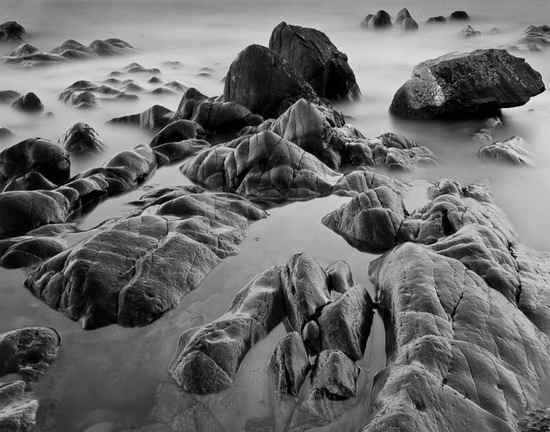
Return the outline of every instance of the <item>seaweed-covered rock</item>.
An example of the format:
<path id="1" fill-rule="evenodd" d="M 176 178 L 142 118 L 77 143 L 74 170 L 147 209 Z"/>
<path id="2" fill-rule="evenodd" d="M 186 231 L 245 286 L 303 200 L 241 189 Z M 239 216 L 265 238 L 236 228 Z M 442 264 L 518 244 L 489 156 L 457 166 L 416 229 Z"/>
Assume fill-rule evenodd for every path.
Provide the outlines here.
<path id="1" fill-rule="evenodd" d="M 40 138 L 31 138 L 15 144 L 0 152 L 0 190 L 4 189 L 13 181 L 22 176 L 31 172 L 35 172 L 40 174 L 46 179 L 56 185 L 60 185 L 68 181 L 70 176 L 70 163 L 69 159 L 61 147 Z"/>
<path id="2" fill-rule="evenodd" d="M 414 68 L 412 77 L 395 93 L 390 109 L 393 114 L 403 117 L 420 119 L 443 118 L 461 118 L 498 115 L 501 109 L 523 105 L 532 97 L 542 93 L 545 88 L 540 74 L 529 66 L 523 59 L 511 55 L 503 49 L 476 50 L 470 53 L 450 54 L 421 63 Z"/>
<path id="3" fill-rule="evenodd" d="M 62 140 L 66 151 L 71 154 L 84 154 L 102 152 L 104 145 L 97 133 L 89 124 L 80 122 L 73 125 L 66 133 Z"/>
<path id="4" fill-rule="evenodd" d="M 272 32 L 269 44 L 269 48 L 277 53 L 289 63 L 311 86 L 318 95 L 333 100 L 349 99 L 354 100 L 360 97 L 360 91 L 353 72 L 347 61 L 347 56 L 336 48 L 336 47 L 324 33 L 316 29 L 290 25 L 282 21 Z"/>
<path id="5" fill-rule="evenodd" d="M 244 106 L 254 113 L 259 114 L 267 118 L 277 117 L 296 101 L 303 97 L 309 100 L 316 100 L 317 96 L 309 84 L 295 72 L 291 65 L 276 53 L 268 48 L 258 45 L 250 45 L 242 51 L 232 63 L 225 79 L 224 97 L 225 101 L 232 101 Z M 266 77 L 271 78 L 266 81 Z"/>
<path id="6" fill-rule="evenodd" d="M 175 307 L 187 293 L 195 289 L 210 270 L 224 258 L 235 253 L 236 245 L 242 241 L 249 221 L 256 220 L 265 216 L 264 212 L 244 199 L 233 195 L 205 193 L 184 193 L 151 209 L 144 214 L 123 219 L 93 236 L 45 262 L 31 273 L 25 283 L 28 289 L 51 307 L 62 312 L 75 321 L 80 319 L 85 330 L 116 323 L 125 326 L 144 326 L 157 319 L 167 311 Z"/>

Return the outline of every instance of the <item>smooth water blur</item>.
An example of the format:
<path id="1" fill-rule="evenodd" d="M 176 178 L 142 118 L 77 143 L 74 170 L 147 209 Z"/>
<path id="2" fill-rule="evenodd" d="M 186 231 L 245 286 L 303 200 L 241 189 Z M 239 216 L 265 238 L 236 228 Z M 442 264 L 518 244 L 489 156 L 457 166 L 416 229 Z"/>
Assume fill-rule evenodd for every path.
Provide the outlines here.
<path id="1" fill-rule="evenodd" d="M 135 128 L 109 126 L 105 122 L 112 117 L 141 111 L 156 102 L 175 110 L 180 95 L 158 97 L 147 94 L 132 102 L 101 102 L 97 110 L 79 111 L 58 101 L 57 95 L 76 80 L 103 81 L 110 72 L 137 60 L 146 67 L 160 67 L 163 81 L 177 80 L 213 96 L 222 93 L 224 73 L 237 53 L 250 43 L 267 44 L 272 28 L 281 21 L 322 29 L 348 57 L 365 97 L 359 103 L 339 107 L 350 117 L 349 121 L 371 137 L 387 131 L 400 132 L 431 148 L 442 159 L 439 167 L 414 171 L 409 177 L 427 180 L 451 176 L 466 181 L 489 182 L 498 203 L 505 209 L 526 244 L 550 251 L 550 200 L 545 199 L 550 189 L 550 145 L 547 132 L 550 108 L 548 91 L 525 106 L 505 111 L 505 126 L 498 130 L 497 139 L 519 134 L 526 140 L 538 167 L 525 169 L 483 163 L 475 156 L 478 146 L 471 137 L 481 126 L 480 122 L 421 123 L 398 120 L 389 115 L 388 108 L 395 90 L 409 77 L 412 67 L 420 61 L 453 51 L 502 46 L 516 41 L 527 24 L 550 24 L 550 6 L 547 0 L 513 1 L 509 0 L 465 1 L 422 0 L 403 2 L 392 0 L 378 1 L 326 0 L 284 1 L 248 0 L 109 0 L 2 0 L 2 20 L 19 20 L 30 34 L 28 42 L 47 51 L 69 38 L 87 44 L 98 38 L 119 37 L 136 46 L 136 54 L 26 70 L 0 63 L 0 90 L 35 91 L 53 116 L 26 116 L 0 104 L 0 127 L 8 127 L 16 136 L 0 143 L 0 149 L 34 135 L 57 141 L 76 121 L 88 121 L 105 141 L 107 151 L 95 157 L 73 160 L 73 174 L 99 165 L 116 153 L 150 141 L 150 134 Z M 272 265 L 285 262 L 293 252 L 305 251 L 326 264 L 342 258 L 350 263 L 356 280 L 370 287 L 367 271 L 372 256 L 357 251 L 321 224 L 322 216 L 346 202 L 346 198 L 330 197 L 273 209 L 268 219 L 253 224 L 238 256 L 225 260 L 182 305 L 151 325 L 140 329 L 127 329 L 114 326 L 88 332 L 36 299 L 21 285 L 25 275 L 19 271 L 0 271 L 0 332 L 25 325 L 50 325 L 62 332 L 64 342 L 60 357 L 38 388 L 43 397 L 58 401 L 60 430 L 81 431 L 94 422 L 116 419 L 138 424 L 150 409 L 157 383 L 169 380 L 166 370 L 180 334 L 189 327 L 208 322 L 224 312 L 236 291 L 255 275 Z M 267 415 L 264 368 L 279 335 L 279 329 L 252 352 L 239 374 L 238 383 L 229 391 L 205 400 L 228 431 L 240 431 L 248 418 Z M 383 7 L 393 15 L 405 5 L 421 25 L 419 33 L 405 34 L 398 30 L 375 33 L 358 28 L 363 17 Z M 128 203 L 142 194 L 142 190 L 104 202 L 78 222 L 85 228 L 92 227 L 107 219 L 124 215 L 133 209 Z M 484 33 L 482 37 L 465 39 L 460 35 L 461 23 L 429 27 L 421 26 L 428 16 L 447 15 L 458 8 L 469 11 L 473 26 Z M 370 377 L 385 363 L 382 323 L 377 319 L 363 366 L 369 369 L 363 388 L 368 390 Z M 175 167 L 160 169 L 146 187 L 189 183 Z M 550 51 L 538 53 L 519 53 L 546 78 L 550 75 Z M 345 431 L 357 426 L 367 414 L 365 407 L 360 407 L 340 425 Z M 152 90 L 147 73 L 125 76 Z M 180 60 L 182 67 L 173 69 L 163 63 L 169 60 Z M 0 54 L 8 53 L 15 45 L 0 44 Z M 200 76 L 201 68 L 211 68 L 211 76 Z M 496 35 L 487 34 L 494 26 L 502 31 Z"/>

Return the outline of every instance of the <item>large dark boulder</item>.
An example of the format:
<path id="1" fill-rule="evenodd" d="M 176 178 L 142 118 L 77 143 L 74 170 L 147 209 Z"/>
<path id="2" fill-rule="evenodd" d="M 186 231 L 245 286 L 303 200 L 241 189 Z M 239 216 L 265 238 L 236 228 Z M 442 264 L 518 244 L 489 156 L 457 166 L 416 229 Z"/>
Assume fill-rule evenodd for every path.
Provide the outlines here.
<path id="1" fill-rule="evenodd" d="M 470 18 L 467 12 L 461 10 L 457 10 L 452 12 L 449 17 L 449 20 L 454 21 L 468 21 L 471 19 Z"/>
<path id="2" fill-rule="evenodd" d="M 379 10 L 372 18 L 369 22 L 369 27 L 373 27 L 376 29 L 382 29 L 387 28 L 392 26 L 392 22 L 391 17 L 385 10 Z"/>
<path id="3" fill-rule="evenodd" d="M 17 99 L 12 103 L 12 107 L 18 110 L 30 113 L 38 113 L 43 111 L 44 107 L 41 101 L 38 96 L 34 93 L 30 92 L 22 96 Z"/>
<path id="4" fill-rule="evenodd" d="M 336 48 L 336 47 L 324 33 L 316 29 L 290 25 L 282 21 L 272 32 L 269 44 L 269 48 L 277 53 L 289 63 L 311 86 L 318 95 L 333 100 L 356 99 L 361 95 L 353 72 L 347 61 L 347 56 Z"/>
<path id="5" fill-rule="evenodd" d="M 403 117 L 418 119 L 445 118 L 466 118 L 495 115 L 500 113 L 500 109 L 524 105 L 530 98 L 543 92 L 545 87 L 540 74 L 522 59 L 514 56 L 504 50 L 496 49 L 488 49 L 458 54 L 448 54 L 438 58 L 421 63 L 414 68 L 412 77 L 395 93 L 390 109 L 393 114 Z"/>
<path id="6" fill-rule="evenodd" d="M 276 53 L 268 48 L 258 45 L 250 45 L 242 51 L 232 63 L 225 79 L 224 97 L 225 101 L 232 101 L 244 106 L 253 112 L 268 118 L 276 117 L 296 101 L 303 97 L 310 100 L 316 99 L 315 92 L 307 82 L 295 72 L 291 65 Z"/>
<path id="7" fill-rule="evenodd" d="M 56 185 L 62 184 L 68 181 L 70 176 L 70 163 L 69 159 L 61 147 L 40 138 L 31 138 L 15 144 L 0 152 L 0 191 L 4 189 L 10 182 L 30 172 L 34 172 L 38 173 Z"/>
<path id="8" fill-rule="evenodd" d="M 26 34 L 26 31 L 24 27 L 18 23 L 14 21 L 8 21 L 0 24 L 0 41 L 19 41 L 23 39 Z"/>

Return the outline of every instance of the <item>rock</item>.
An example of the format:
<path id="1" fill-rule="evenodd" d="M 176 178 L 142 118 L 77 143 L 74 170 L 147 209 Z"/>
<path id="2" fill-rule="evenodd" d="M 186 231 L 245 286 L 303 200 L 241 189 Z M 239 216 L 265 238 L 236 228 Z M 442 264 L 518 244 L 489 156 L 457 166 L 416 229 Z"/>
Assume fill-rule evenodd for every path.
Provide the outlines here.
<path id="1" fill-rule="evenodd" d="M 355 396 L 357 392 L 357 380 L 359 373 L 359 368 L 343 353 L 337 350 L 323 350 L 319 356 L 312 378 L 312 387 L 309 398 L 311 403 L 323 398 L 340 400 L 350 398 Z"/>
<path id="2" fill-rule="evenodd" d="M 217 393 L 231 386 L 241 363 L 249 350 L 283 320 L 284 309 L 281 291 L 281 268 L 273 267 L 256 277 L 237 294 L 230 309 L 218 319 L 198 329 L 192 329 L 182 335 L 176 356 L 170 367 L 170 372 L 173 378 L 184 391 L 199 394 Z"/>
<path id="3" fill-rule="evenodd" d="M 310 355 L 314 355 L 318 354 L 321 350 L 321 331 L 317 322 L 312 319 L 305 324 L 302 329 L 302 337 L 303 343 L 307 351 Z"/>
<path id="4" fill-rule="evenodd" d="M 181 167 L 181 172 L 193 181 L 210 189 L 227 191 L 267 201 L 277 202 L 295 199 L 303 199 L 330 194 L 332 186 L 340 176 L 319 160 L 296 145 L 269 131 L 265 131 L 253 135 L 240 138 L 232 142 L 215 146 L 199 153 L 194 157 L 185 161 Z"/>
<path id="5" fill-rule="evenodd" d="M 461 30 L 461 33 L 463 37 L 468 38 L 472 37 L 481 36 L 481 32 L 477 30 L 476 30 L 470 25 L 468 25 Z"/>
<path id="6" fill-rule="evenodd" d="M 361 250 L 372 252 L 378 252 L 390 249 L 397 243 L 397 238 L 405 218 L 405 211 L 401 196 L 387 186 L 379 186 L 361 193 L 339 209 L 330 213 L 322 219 L 322 223 L 345 238 L 351 245 Z"/>
<path id="7" fill-rule="evenodd" d="M 123 68 L 122 70 L 127 73 L 137 73 L 156 74 L 160 74 L 160 70 L 157 68 L 146 68 L 142 65 L 136 62 L 133 62 Z"/>
<path id="8" fill-rule="evenodd" d="M 5 104 L 11 103 L 12 102 L 17 99 L 21 96 L 17 91 L 11 90 L 3 90 L 5 91 L 0 91 L 0 103 Z"/>
<path id="9" fill-rule="evenodd" d="M 119 124 L 127 124 L 141 126 L 139 127 L 153 131 L 161 129 L 169 124 L 174 115 L 174 112 L 160 105 L 154 105 L 143 112 L 138 114 L 129 115 L 111 119 L 108 123 Z"/>
<path id="10" fill-rule="evenodd" d="M 368 139 L 368 144 L 372 157 L 374 166 L 384 167 L 394 170 L 411 171 L 418 165 L 430 166 L 437 165 L 439 161 L 432 151 L 426 147 L 417 145 L 415 142 L 406 137 L 389 132 L 381 135 L 379 137 Z"/>
<path id="11" fill-rule="evenodd" d="M 540 74 L 534 70 L 522 59 L 511 55 L 504 50 L 490 49 L 458 54 L 448 54 L 438 58 L 421 63 L 414 68 L 412 76 L 395 94 L 390 109 L 393 114 L 403 117 L 418 119 L 447 118 L 462 118 L 498 115 L 501 108 L 506 108 L 524 105 L 530 98 L 539 94 L 545 90 Z"/>
<path id="12" fill-rule="evenodd" d="M 244 106 L 254 113 L 259 114 L 267 118 L 278 116 L 297 100 L 303 97 L 309 100 L 315 100 L 316 96 L 310 85 L 297 75 L 291 66 L 276 53 L 268 48 L 258 45 L 251 45 L 240 52 L 229 68 L 225 81 L 224 97 L 225 101 L 232 101 Z M 265 76 L 271 76 L 270 80 L 266 83 Z"/>
<path id="13" fill-rule="evenodd" d="M 81 320 L 83 328 L 91 329 L 115 323 L 124 326 L 143 326 L 149 324 L 180 303 L 185 295 L 196 288 L 209 271 L 219 263 L 221 259 L 236 253 L 236 247 L 244 237 L 248 222 L 265 217 L 265 212 L 240 197 L 226 194 L 198 193 L 184 193 L 179 196 L 150 209 L 144 214 L 123 219 L 100 231 L 95 235 L 45 262 L 29 274 L 25 284 L 32 293 L 51 307 L 63 313 L 73 320 Z"/>
<path id="14" fill-rule="evenodd" d="M 455 11 L 450 14 L 449 19 L 451 21 L 469 21 L 470 19 L 469 15 L 464 11 Z"/>
<path id="15" fill-rule="evenodd" d="M 13 101 L 12 106 L 13 107 L 18 110 L 30 113 L 34 113 L 41 112 L 45 109 L 41 101 L 36 94 L 31 92 L 24 95 Z"/>
<path id="16" fill-rule="evenodd" d="M 66 151 L 71 154 L 81 154 L 102 152 L 104 145 L 96 132 L 88 123 L 76 123 L 67 131 L 62 141 Z"/>
<path id="17" fill-rule="evenodd" d="M 198 123 L 190 120 L 176 120 L 167 125 L 157 133 L 149 144 L 152 149 L 163 144 L 197 138 L 200 135 L 204 135 L 204 131 Z"/>
<path id="18" fill-rule="evenodd" d="M 426 22 L 428 24 L 442 24 L 447 22 L 447 19 L 443 16 L 435 16 L 428 18 Z"/>
<path id="19" fill-rule="evenodd" d="M 35 381 L 39 379 L 56 359 L 61 342 L 60 335 L 54 330 L 50 328 L 40 327 L 27 327 L 0 334 L 0 376 L 15 373 L 23 377 L 25 381 Z"/>
<path id="20" fill-rule="evenodd" d="M 24 27 L 18 23 L 14 21 L 8 21 L 0 24 L 0 41 L 19 41 L 23 39 L 26 35 L 26 31 Z"/>
<path id="21" fill-rule="evenodd" d="M 391 17 L 385 10 L 379 10 L 372 18 L 369 22 L 369 27 L 373 27 L 377 29 L 382 29 L 387 28 L 392 26 L 392 22 Z"/>
<path id="22" fill-rule="evenodd" d="M 81 109 L 88 109 L 93 108 L 97 105 L 99 100 L 107 101 L 120 100 L 136 100 L 139 96 L 129 93 L 125 90 L 120 90 L 104 83 L 95 83 L 84 80 L 80 80 L 75 82 L 61 92 L 58 98 L 65 103 L 70 104 Z"/>
<path id="23" fill-rule="evenodd" d="M 374 16 L 373 14 L 368 14 L 363 20 L 361 23 L 361 27 L 366 29 L 367 28 L 369 27 L 369 24 Z"/>
<path id="24" fill-rule="evenodd" d="M 76 51 L 88 55 L 92 54 L 92 50 L 88 47 L 77 41 L 72 39 L 70 39 L 65 41 L 59 46 L 51 50 L 52 53 L 64 55 L 62 54 L 68 51 L 72 52 Z"/>
<path id="25" fill-rule="evenodd" d="M 270 361 L 268 368 L 268 374 L 275 398 L 281 399 L 288 395 L 296 397 L 298 396 L 303 383 L 310 368 L 308 356 L 299 333 L 295 332 L 290 332 L 278 342 Z"/>
<path id="26" fill-rule="evenodd" d="M 353 72 L 347 61 L 347 56 L 336 48 L 336 47 L 325 34 L 315 29 L 291 25 L 281 22 L 272 32 L 269 44 L 269 48 L 286 60 L 311 86 L 318 96 L 333 100 L 357 100 L 361 94 Z"/>
<path id="27" fill-rule="evenodd" d="M 155 153 L 157 156 L 157 162 L 161 165 L 171 164 L 182 161 L 195 155 L 206 148 L 210 147 L 210 144 L 206 141 L 198 139 L 188 139 L 183 141 L 161 144 L 154 148 Z"/>
<path id="28" fill-rule="evenodd" d="M 30 171 L 23 175 L 12 179 L 4 186 L 4 191 L 8 191 L 41 190 L 50 190 L 54 189 L 58 186 L 49 180 L 42 174 L 36 171 Z"/>
<path id="29" fill-rule="evenodd" d="M 70 176 L 70 160 L 60 147 L 45 140 L 38 138 L 32 138 L 20 142 L 11 146 L 0 152 L 0 190 L 2 190 L 12 181 L 33 171 L 40 174 L 46 179 L 56 185 L 60 185 L 68 181 Z"/>
<path id="30" fill-rule="evenodd" d="M 34 432 L 36 429 L 36 419 L 39 403 L 33 395 L 25 391 L 26 385 L 24 381 L 16 381 L 8 384 L 0 383 L 0 430 L 8 432 Z"/>
<path id="31" fill-rule="evenodd" d="M 412 17 L 408 17 L 403 20 L 401 24 L 401 28 L 406 31 L 415 31 L 419 29 L 419 25 L 418 24 Z"/>
<path id="32" fill-rule="evenodd" d="M 44 260 L 60 253 L 66 249 L 66 243 L 62 240 L 49 237 L 36 237 L 24 238 L 20 241 L 14 243 L 13 239 L 0 241 L 0 266 L 7 268 L 16 268 L 29 267 L 38 264 Z M 5 242 L 7 247 L 4 252 L 4 247 Z"/>
<path id="33" fill-rule="evenodd" d="M 389 333 L 387 348 L 392 359 L 385 371 L 379 375 L 374 397 L 372 421 L 364 427 L 363 432 L 385 431 L 392 427 L 403 431 L 462 430 L 514 431 L 527 406 L 537 406 L 542 388 L 550 371 L 547 361 L 550 345 L 547 337 L 511 302 L 457 260 L 439 255 L 423 246 L 408 243 L 401 246 L 374 262 L 369 269 L 372 279 L 380 293 L 380 303 Z"/>
<path id="34" fill-rule="evenodd" d="M 0 140 L 4 140 L 14 135 L 13 134 L 9 129 L 2 127 L 0 127 Z"/>
<path id="35" fill-rule="evenodd" d="M 517 43 L 516 47 L 526 49 L 530 51 L 538 52 L 550 46 L 550 25 L 539 25 L 541 26 L 529 25 L 525 30 L 522 36 Z"/>
<path id="36" fill-rule="evenodd" d="M 321 350 L 329 350 L 333 349 L 341 351 L 354 361 L 358 361 L 362 358 L 370 332 L 373 318 L 373 303 L 367 290 L 365 287 L 358 285 L 349 289 L 336 300 L 330 303 L 323 308 L 318 320 L 321 336 Z"/>
<path id="37" fill-rule="evenodd" d="M 338 293 L 343 294 L 355 286 L 355 285 L 349 264 L 344 261 L 337 261 L 329 266 L 326 270 L 327 276 L 327 282 L 331 293 L 335 292 Z"/>
<path id="38" fill-rule="evenodd" d="M 395 24 L 399 25 L 408 18 L 412 18 L 412 17 L 408 9 L 406 8 L 402 8 L 397 14 L 395 18 Z"/>
<path id="39" fill-rule="evenodd" d="M 282 289 L 288 323 L 287 324 L 288 328 L 300 332 L 306 322 L 318 315 L 323 307 L 330 302 L 331 299 L 327 282 L 327 276 L 323 268 L 313 258 L 301 253 L 292 256 L 286 265 L 282 273 Z"/>
<path id="40" fill-rule="evenodd" d="M 492 160 L 510 163 L 514 165 L 523 165 L 534 166 L 534 158 L 532 153 L 525 148 L 525 141 L 519 137 L 515 136 L 502 141 L 496 142 L 482 146 L 478 151 L 478 155 L 481 159 L 488 160 Z"/>
<path id="41" fill-rule="evenodd" d="M 126 42 L 119 39 L 107 39 L 105 40 L 95 40 L 89 45 L 89 49 L 97 55 L 100 56 L 114 56 L 123 54 L 127 53 L 133 49 L 131 45 Z"/>

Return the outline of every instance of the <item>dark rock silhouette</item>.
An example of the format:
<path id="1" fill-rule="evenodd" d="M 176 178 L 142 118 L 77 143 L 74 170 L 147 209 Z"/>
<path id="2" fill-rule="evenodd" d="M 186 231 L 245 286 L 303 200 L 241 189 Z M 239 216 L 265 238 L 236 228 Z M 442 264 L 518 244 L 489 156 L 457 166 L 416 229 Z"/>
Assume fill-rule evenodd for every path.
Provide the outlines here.
<path id="1" fill-rule="evenodd" d="M 0 41 L 19 41 L 23 39 L 26 35 L 26 31 L 24 27 L 20 24 L 14 21 L 8 21 L 0 24 Z"/>
<path id="2" fill-rule="evenodd" d="M 96 131 L 88 124 L 80 122 L 73 125 L 66 133 L 62 140 L 64 146 L 66 151 L 71 154 L 84 154 L 102 152 L 104 145 Z"/>
<path id="3" fill-rule="evenodd" d="M 41 101 L 38 96 L 34 93 L 30 92 L 16 99 L 12 103 L 12 107 L 16 109 L 24 112 L 33 113 L 38 113 L 43 111 L 44 107 Z"/>

